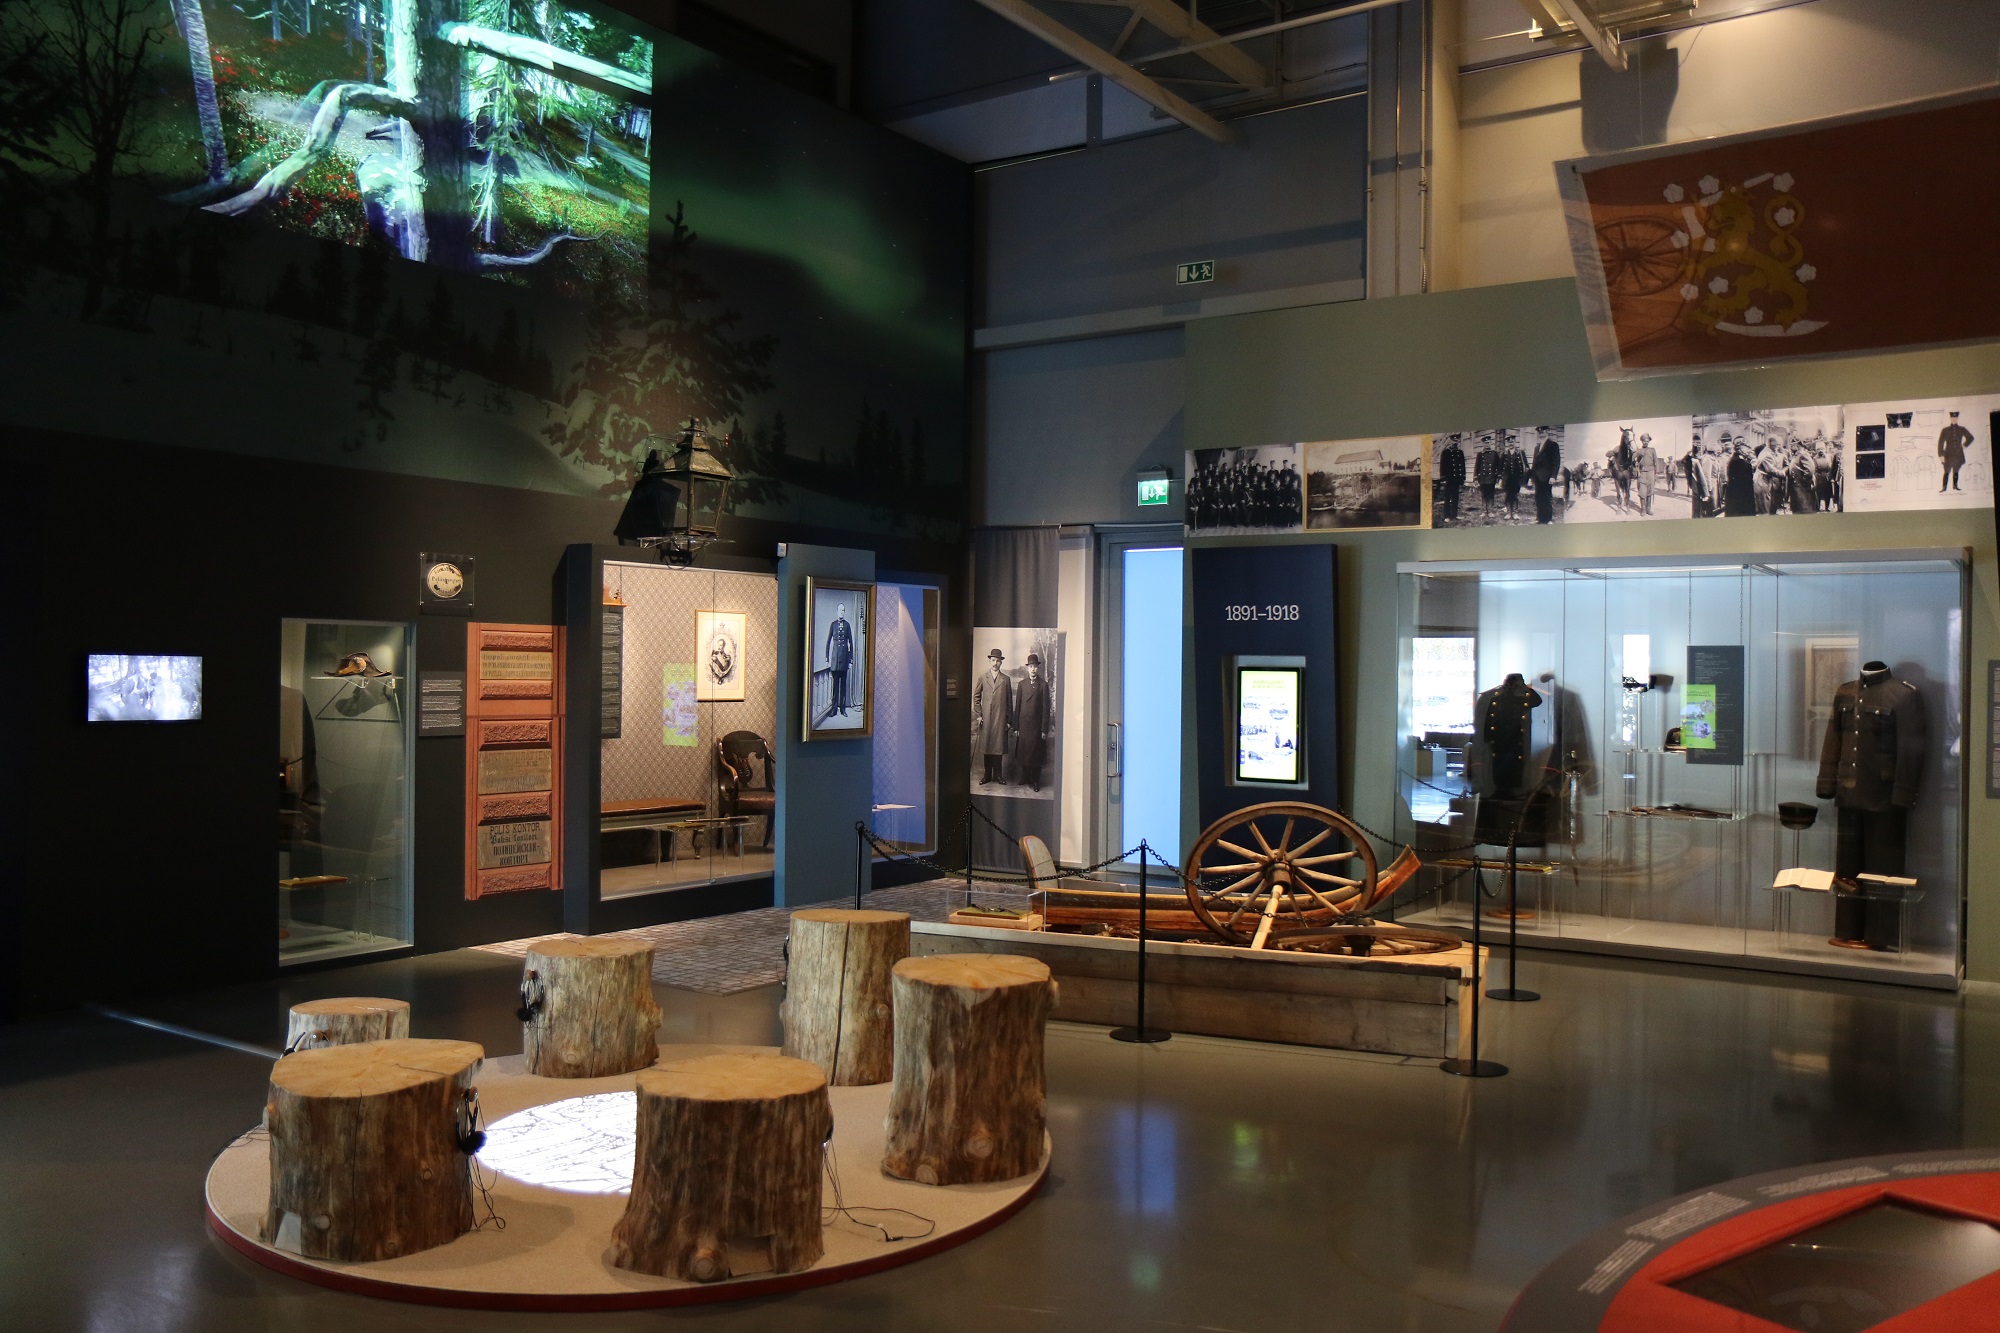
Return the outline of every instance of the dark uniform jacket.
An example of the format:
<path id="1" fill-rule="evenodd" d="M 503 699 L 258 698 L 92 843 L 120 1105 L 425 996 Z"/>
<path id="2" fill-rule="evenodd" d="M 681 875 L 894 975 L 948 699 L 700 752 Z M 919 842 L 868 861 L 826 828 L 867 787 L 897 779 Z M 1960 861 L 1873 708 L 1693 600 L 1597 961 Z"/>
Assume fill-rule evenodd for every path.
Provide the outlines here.
<path id="1" fill-rule="evenodd" d="M 1836 692 L 1832 717 L 1827 728 L 1817 783 L 1817 795 L 1847 808 L 1877 812 L 1914 805 L 1925 762 L 1926 720 L 1923 698 L 1912 684 L 1886 675 L 1872 684 L 1854 680 L 1841 685 Z"/>
<path id="2" fill-rule="evenodd" d="M 836 618 L 830 625 L 826 648 L 826 655 L 830 669 L 837 672 L 849 670 L 853 659 L 853 638 L 850 624 L 845 618 Z"/>
<path id="3" fill-rule="evenodd" d="M 1441 479 L 1447 482 L 1463 483 L 1466 479 L 1467 473 L 1465 456 L 1462 448 L 1456 442 L 1446 445 L 1439 455 L 1439 472 Z"/>
<path id="4" fill-rule="evenodd" d="M 1938 444 L 1938 455 L 1948 467 L 1961 467 L 1965 460 L 1967 446 L 1973 443 L 1974 437 L 1963 425 L 1953 421 L 1940 432 Z"/>

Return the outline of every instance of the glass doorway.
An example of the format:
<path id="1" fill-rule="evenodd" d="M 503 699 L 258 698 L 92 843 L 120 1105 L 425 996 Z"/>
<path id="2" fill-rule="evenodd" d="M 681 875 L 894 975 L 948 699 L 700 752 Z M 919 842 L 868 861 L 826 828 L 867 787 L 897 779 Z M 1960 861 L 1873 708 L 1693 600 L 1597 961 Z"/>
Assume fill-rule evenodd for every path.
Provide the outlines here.
<path id="1" fill-rule="evenodd" d="M 1102 540 L 1103 642 L 1101 770 L 1100 858 L 1135 849 L 1143 839 L 1161 856 L 1178 863 L 1182 851 L 1181 798 L 1185 554 L 1177 527 L 1109 534 Z"/>

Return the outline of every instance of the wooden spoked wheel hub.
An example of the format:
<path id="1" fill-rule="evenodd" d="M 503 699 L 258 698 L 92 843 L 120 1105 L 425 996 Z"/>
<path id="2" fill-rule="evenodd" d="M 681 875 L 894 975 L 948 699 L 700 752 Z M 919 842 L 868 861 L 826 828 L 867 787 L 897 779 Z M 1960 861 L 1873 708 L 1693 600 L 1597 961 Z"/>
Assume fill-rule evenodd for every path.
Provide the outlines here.
<path id="1" fill-rule="evenodd" d="M 1365 911 L 1376 898 L 1377 861 L 1363 831 L 1338 812 L 1309 804 L 1279 802 L 1250 807 L 1216 821 L 1200 837 L 1185 862 L 1186 892 L 1195 915 L 1217 936 L 1235 945 L 1261 948 L 1271 936 L 1331 925 L 1336 918 Z"/>

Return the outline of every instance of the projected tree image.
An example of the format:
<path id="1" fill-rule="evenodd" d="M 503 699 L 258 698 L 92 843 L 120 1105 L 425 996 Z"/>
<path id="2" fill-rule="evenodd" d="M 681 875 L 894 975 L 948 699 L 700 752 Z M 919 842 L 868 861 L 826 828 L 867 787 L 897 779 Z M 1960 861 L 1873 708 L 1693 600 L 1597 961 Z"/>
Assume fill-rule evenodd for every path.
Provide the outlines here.
<path id="1" fill-rule="evenodd" d="M 580 280 L 642 281 L 648 205 L 653 43 L 583 12 L 540 0 L 269 0 L 267 10 L 206 0 L 172 0 L 167 42 L 183 46 L 191 78 L 173 99 L 187 108 L 146 155 L 151 176 L 182 181 L 169 197 L 226 216 L 265 213 L 282 226 L 353 245 L 383 243 L 405 258 L 465 272 L 498 273 L 545 264 L 566 248 L 569 273 Z"/>

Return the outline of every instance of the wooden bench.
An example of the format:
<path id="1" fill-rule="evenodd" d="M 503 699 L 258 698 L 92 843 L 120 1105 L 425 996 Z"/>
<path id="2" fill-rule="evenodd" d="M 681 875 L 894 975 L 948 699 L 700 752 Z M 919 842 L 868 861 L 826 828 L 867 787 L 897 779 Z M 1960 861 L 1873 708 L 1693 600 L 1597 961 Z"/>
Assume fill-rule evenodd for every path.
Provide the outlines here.
<path id="1" fill-rule="evenodd" d="M 674 832 L 686 829 L 686 821 L 704 816 L 708 807 L 705 799 L 650 797 L 630 800 L 604 801 L 600 807 L 600 834 L 635 832 L 648 834 L 651 859 L 654 864 L 675 859 Z"/>

